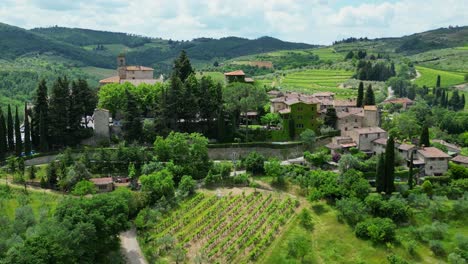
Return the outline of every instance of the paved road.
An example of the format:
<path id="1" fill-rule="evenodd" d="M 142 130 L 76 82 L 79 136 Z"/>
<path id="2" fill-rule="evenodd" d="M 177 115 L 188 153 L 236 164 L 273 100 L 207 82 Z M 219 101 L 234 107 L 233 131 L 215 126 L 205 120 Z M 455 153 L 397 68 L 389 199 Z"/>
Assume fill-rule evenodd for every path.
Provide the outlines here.
<path id="1" fill-rule="evenodd" d="M 120 235 L 122 251 L 125 255 L 127 259 L 127 263 L 132 264 L 147 264 L 147 262 L 144 257 L 139 246 L 138 242 L 136 238 L 136 231 L 134 227 L 131 228 L 131 229 L 125 232 L 122 232 Z"/>

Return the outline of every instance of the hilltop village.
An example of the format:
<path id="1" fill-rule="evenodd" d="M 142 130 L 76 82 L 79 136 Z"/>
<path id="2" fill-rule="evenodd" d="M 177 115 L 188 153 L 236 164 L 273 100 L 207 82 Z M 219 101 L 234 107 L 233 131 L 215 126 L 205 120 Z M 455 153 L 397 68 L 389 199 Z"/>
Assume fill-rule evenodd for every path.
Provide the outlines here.
<path id="1" fill-rule="evenodd" d="M 326 47 L 283 44 L 278 49 L 258 54 L 249 52 L 238 57 L 201 59 L 215 51 L 217 40 L 204 39 L 182 42 L 128 36 L 127 55 L 115 50 L 125 45 L 94 43 L 75 47 L 96 60 L 112 56 L 113 64 L 107 68 L 77 66 L 71 74 L 39 79 L 31 96 L 18 104 L 6 103 L 0 114 L 0 207 L 5 213 L 0 216 L 0 263 L 332 263 L 465 263 L 468 259 L 467 217 L 468 213 L 468 114 L 465 99 L 468 77 L 459 75 L 466 70 L 462 65 L 459 71 L 437 70 L 428 54 L 407 55 L 398 51 L 414 47 L 407 39 L 397 47 L 377 49 L 388 44 L 385 40 L 347 39 Z M 174 60 L 152 60 L 154 54 L 167 48 L 177 55 Z M 207 43 L 213 44 L 198 54 L 190 48 Z M 441 32 L 458 36 L 462 29 L 452 28 Z M 465 56 L 466 48 L 454 47 L 449 51 Z M 93 80 L 78 71 L 95 73 Z M 439 67 L 454 67 L 441 59 Z M 235 42 L 235 37 L 220 40 Z"/>

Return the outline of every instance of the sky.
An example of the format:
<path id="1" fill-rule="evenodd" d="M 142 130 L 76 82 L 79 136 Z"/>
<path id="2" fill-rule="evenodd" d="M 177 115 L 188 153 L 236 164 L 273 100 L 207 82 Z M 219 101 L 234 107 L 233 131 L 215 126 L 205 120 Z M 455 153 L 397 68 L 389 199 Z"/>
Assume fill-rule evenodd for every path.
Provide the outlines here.
<path id="1" fill-rule="evenodd" d="M 0 22 L 29 29 L 36 27 L 62 26 L 130 33 L 152 37 L 161 37 L 167 39 L 188 40 L 199 37 L 210 37 L 217 38 L 231 36 L 251 38 L 270 36 L 289 41 L 317 44 L 330 44 L 334 41 L 349 37 L 367 37 L 371 38 L 388 37 L 396 37 L 452 25 L 468 25 L 468 0 L 403 0 L 381 1 L 329 0 L 150 0 L 0 0 Z"/>

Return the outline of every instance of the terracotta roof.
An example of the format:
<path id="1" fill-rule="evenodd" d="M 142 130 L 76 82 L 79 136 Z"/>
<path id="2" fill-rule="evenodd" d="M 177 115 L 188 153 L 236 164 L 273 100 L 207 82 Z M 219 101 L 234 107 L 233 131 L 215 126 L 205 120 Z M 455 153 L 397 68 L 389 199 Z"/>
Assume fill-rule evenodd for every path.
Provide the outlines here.
<path id="1" fill-rule="evenodd" d="M 364 108 L 364 110 L 371 111 L 377 111 L 377 107 L 374 105 L 365 105 Z"/>
<path id="2" fill-rule="evenodd" d="M 288 107 L 287 109 L 284 109 L 277 111 L 281 114 L 286 114 L 291 112 L 291 111 Z"/>
<path id="3" fill-rule="evenodd" d="M 407 151 L 412 149 L 416 147 L 415 145 L 411 144 L 409 144 L 403 143 L 399 145 L 398 148 L 400 150 L 402 150 Z"/>
<path id="4" fill-rule="evenodd" d="M 330 149 L 338 149 L 343 148 L 339 145 L 334 143 L 329 143 L 324 146 Z"/>
<path id="5" fill-rule="evenodd" d="M 97 185 L 103 185 L 112 183 L 113 181 L 112 177 L 105 177 L 101 178 L 91 178 L 90 181 Z"/>
<path id="6" fill-rule="evenodd" d="M 427 158 L 450 158 L 450 156 L 437 148 L 433 147 L 424 147 L 426 148 L 419 149 L 418 152 L 422 155 Z"/>
<path id="7" fill-rule="evenodd" d="M 120 81 L 120 77 L 118 76 L 114 76 L 110 77 L 100 80 L 99 83 L 103 84 L 112 83 L 119 83 Z"/>
<path id="8" fill-rule="evenodd" d="M 267 94 L 272 95 L 279 95 L 281 92 L 277 90 L 271 90 L 267 92 Z"/>
<path id="9" fill-rule="evenodd" d="M 341 144 L 342 147 L 346 148 L 350 147 L 354 147 L 358 145 L 357 144 L 353 142 L 354 143 L 349 143 Z"/>
<path id="10" fill-rule="evenodd" d="M 155 70 L 153 68 L 137 65 L 133 65 L 135 66 L 126 66 L 126 70 L 129 71 L 151 71 Z"/>
<path id="11" fill-rule="evenodd" d="M 457 150 L 457 151 L 461 151 L 461 148 L 456 145 L 449 143 L 443 140 L 437 139 L 433 139 L 435 140 L 431 140 L 431 142 L 436 143 L 442 144 L 443 145 L 449 148 L 451 148 Z"/>
<path id="12" fill-rule="evenodd" d="M 312 96 L 333 96 L 336 94 L 332 92 L 320 92 L 312 94 Z"/>
<path id="13" fill-rule="evenodd" d="M 418 159 L 414 160 L 413 159 L 413 164 L 416 165 L 421 165 L 426 163 L 422 160 Z"/>
<path id="14" fill-rule="evenodd" d="M 356 100 L 354 99 L 349 99 L 345 100 L 334 100 L 334 106 L 356 106 Z"/>
<path id="15" fill-rule="evenodd" d="M 359 116 L 364 116 L 363 108 L 352 107 L 348 108 L 348 111 L 342 111 L 337 113 L 337 117 L 340 118 L 344 118 L 348 116 L 354 115 Z"/>
<path id="16" fill-rule="evenodd" d="M 237 70 L 235 71 L 224 73 L 225 76 L 245 76 L 245 73 L 241 70 Z"/>
<path id="17" fill-rule="evenodd" d="M 360 128 L 353 130 L 355 131 L 359 134 L 366 134 L 381 133 L 385 133 L 386 131 L 379 127 L 368 127 L 364 128 Z"/>
<path id="18" fill-rule="evenodd" d="M 250 83 L 254 82 L 254 79 L 246 77 L 244 80 L 245 82 Z"/>
<path id="19" fill-rule="evenodd" d="M 385 100 L 384 103 L 399 103 L 403 104 L 406 103 L 406 104 L 414 102 L 410 99 L 405 97 L 403 98 L 393 98 Z"/>
<path id="20" fill-rule="evenodd" d="M 270 99 L 270 102 L 284 102 L 285 101 L 285 97 L 278 97 Z"/>
<path id="21" fill-rule="evenodd" d="M 380 138 L 376 139 L 372 142 L 374 143 L 386 146 L 387 142 L 387 139 L 385 138 Z"/>
<path id="22" fill-rule="evenodd" d="M 459 163 L 468 164 L 468 156 L 467 156 L 458 155 L 451 160 L 454 162 Z"/>

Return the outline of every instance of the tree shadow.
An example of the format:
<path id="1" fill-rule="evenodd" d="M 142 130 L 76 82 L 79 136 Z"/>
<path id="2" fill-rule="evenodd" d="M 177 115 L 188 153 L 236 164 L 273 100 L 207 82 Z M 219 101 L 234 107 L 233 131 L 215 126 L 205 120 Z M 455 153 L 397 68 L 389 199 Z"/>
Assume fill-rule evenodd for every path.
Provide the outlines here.
<path id="1" fill-rule="evenodd" d="M 329 211 L 328 207 L 327 209 L 323 204 L 317 204 L 312 206 L 312 210 L 318 215 L 321 215 Z"/>

